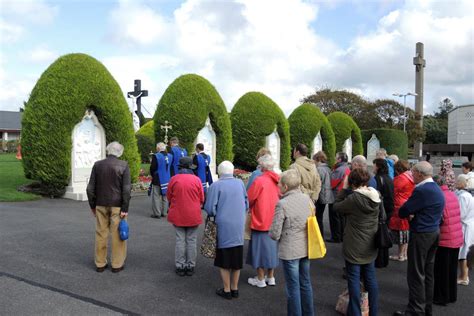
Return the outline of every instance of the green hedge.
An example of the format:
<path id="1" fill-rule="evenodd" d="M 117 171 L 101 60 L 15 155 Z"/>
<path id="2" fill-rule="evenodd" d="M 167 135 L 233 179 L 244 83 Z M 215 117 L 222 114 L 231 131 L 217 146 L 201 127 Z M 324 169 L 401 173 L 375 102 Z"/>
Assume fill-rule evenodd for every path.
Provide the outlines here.
<path id="1" fill-rule="evenodd" d="M 257 164 L 255 160 L 256 153 L 260 148 L 265 146 L 265 138 L 274 131 L 276 126 L 280 139 L 280 166 L 283 170 L 287 169 L 290 163 L 291 155 L 289 129 L 289 124 L 282 111 L 276 103 L 262 93 L 256 92 L 248 92 L 239 99 L 233 108 L 231 114 L 235 157 L 234 162 L 239 167 L 248 170 L 254 170 Z"/>
<path id="2" fill-rule="evenodd" d="M 333 112 L 327 116 L 328 120 L 330 123 L 334 132 L 336 141 L 336 152 L 341 152 L 345 140 L 351 137 L 352 141 L 352 157 L 363 154 L 363 146 L 362 141 L 361 132 L 359 128 L 352 118 L 348 115 L 342 112 Z"/>
<path id="3" fill-rule="evenodd" d="M 408 139 L 407 134 L 400 130 L 390 129 L 371 129 L 367 130 L 361 130 L 364 147 L 365 152 L 367 153 L 367 143 L 372 136 L 372 133 L 376 135 L 380 142 L 380 146 L 386 149 L 388 154 L 395 154 L 401 159 L 408 159 Z"/>
<path id="4" fill-rule="evenodd" d="M 328 158 L 328 163 L 331 167 L 335 161 L 335 153 L 336 149 L 335 136 L 331 126 L 325 115 L 316 107 L 308 103 L 305 103 L 296 108 L 289 117 L 288 120 L 290 128 L 291 148 L 294 148 L 299 142 L 307 145 L 311 153 L 313 146 L 313 140 L 320 131 L 323 144 L 323 150 L 326 154 Z"/>
<path id="5" fill-rule="evenodd" d="M 97 60 L 85 54 L 70 54 L 61 57 L 48 67 L 38 80 L 25 107 L 22 122 L 22 142 L 23 166 L 26 174 L 29 178 L 40 181 L 48 194 L 58 196 L 62 194 L 71 176 L 71 158 L 72 142 L 71 137 L 74 126 L 81 121 L 87 108 L 92 108 L 105 130 L 107 143 L 117 141 L 124 145 L 125 149 L 122 159 L 128 161 L 130 168 L 132 179 L 136 180 L 139 172 L 139 158 L 132 120 L 127 103 L 119 86 L 107 69 Z"/>
<path id="6" fill-rule="evenodd" d="M 165 131 L 159 128 L 166 120 L 172 125 L 172 129 L 168 131 L 168 137 L 177 136 L 180 141 L 180 145 L 186 148 L 189 153 L 194 152 L 194 142 L 200 130 L 204 127 L 208 115 L 213 129 L 216 134 L 216 165 L 225 160 L 232 161 L 233 157 L 232 150 L 232 135 L 230 119 L 225 105 L 214 86 L 207 79 L 195 74 L 188 74 L 179 77 L 168 87 L 159 102 L 153 119 L 154 123 L 155 140 L 163 140 L 165 135 Z"/>
<path id="7" fill-rule="evenodd" d="M 150 156 L 150 152 L 154 153 L 156 150 L 156 146 L 154 132 L 154 122 L 151 120 L 146 123 L 137 131 L 135 135 L 137 140 L 137 144 L 139 153 L 140 153 L 141 161 L 145 163 L 149 163 Z"/>

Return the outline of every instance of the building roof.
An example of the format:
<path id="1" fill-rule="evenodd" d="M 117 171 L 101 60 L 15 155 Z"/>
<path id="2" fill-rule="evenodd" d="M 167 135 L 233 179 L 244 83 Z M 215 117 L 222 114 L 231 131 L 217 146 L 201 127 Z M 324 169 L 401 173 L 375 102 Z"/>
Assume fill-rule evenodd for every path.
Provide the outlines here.
<path id="1" fill-rule="evenodd" d="M 468 105 L 463 105 L 457 106 L 448 112 L 448 114 L 452 112 L 461 108 L 468 107 L 474 107 L 474 104 L 466 104 Z"/>
<path id="2" fill-rule="evenodd" d="M 19 131 L 21 130 L 21 122 L 22 112 L 4 111 L 0 111 L 0 130 Z"/>

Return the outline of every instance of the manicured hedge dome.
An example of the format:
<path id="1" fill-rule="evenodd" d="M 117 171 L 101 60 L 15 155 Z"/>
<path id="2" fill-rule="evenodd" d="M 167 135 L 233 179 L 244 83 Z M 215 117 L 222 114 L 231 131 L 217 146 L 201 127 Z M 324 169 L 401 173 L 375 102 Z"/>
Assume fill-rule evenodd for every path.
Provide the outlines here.
<path id="1" fill-rule="evenodd" d="M 106 143 L 117 141 L 124 145 L 125 150 L 121 159 L 128 161 L 133 180 L 137 178 L 139 170 L 139 159 L 131 115 L 127 103 L 119 86 L 107 69 L 97 60 L 85 54 L 69 54 L 59 58 L 45 70 L 37 82 L 25 107 L 22 123 L 22 144 L 23 164 L 25 173 L 29 178 L 38 180 L 55 195 L 60 195 L 62 190 L 68 183 L 71 176 L 71 165 L 72 133 L 74 126 L 80 122 L 87 108 L 93 109 L 104 129 L 106 134 Z"/>
<path id="2" fill-rule="evenodd" d="M 327 118 L 320 110 L 320 109 L 311 104 L 305 103 L 296 108 L 289 117 L 288 120 L 290 128 L 291 148 L 294 148 L 299 142 L 307 145 L 310 152 L 313 147 L 313 140 L 320 131 L 323 144 L 323 150 L 326 154 L 328 158 L 328 163 L 331 167 L 334 164 L 336 147 L 335 136 L 331 126 Z"/>
<path id="3" fill-rule="evenodd" d="M 135 135 L 137 140 L 137 144 L 139 153 L 140 153 L 141 161 L 145 163 L 149 162 L 150 156 L 150 152 L 154 153 L 156 151 L 156 147 L 154 131 L 154 123 L 152 119 L 146 123 L 137 131 Z"/>
<path id="4" fill-rule="evenodd" d="M 390 129 L 371 129 L 367 130 L 361 130 L 364 147 L 365 152 L 367 153 L 367 143 L 374 133 L 380 142 L 380 147 L 385 148 L 388 154 L 395 154 L 401 159 L 407 159 L 408 155 L 408 138 L 406 133 L 400 130 Z"/>
<path id="5" fill-rule="evenodd" d="M 333 131 L 335 135 L 336 143 L 336 151 L 338 152 L 342 151 L 343 144 L 350 136 L 352 140 L 352 157 L 363 154 L 363 148 L 362 141 L 361 132 L 359 128 L 352 118 L 348 115 L 342 112 L 332 112 L 327 117 L 332 127 Z"/>
<path id="6" fill-rule="evenodd" d="M 164 130 L 160 129 L 160 125 L 165 125 L 165 121 L 172 125 L 172 129 L 168 131 L 168 137 L 177 136 L 180 141 L 180 145 L 186 148 L 189 153 L 194 152 L 193 144 L 199 132 L 205 125 L 206 119 L 209 116 L 212 127 L 216 135 L 216 163 L 218 164 L 225 160 L 232 160 L 232 135 L 230 119 L 224 103 L 214 86 L 207 79 L 195 74 L 188 74 L 181 76 L 169 85 L 159 102 L 153 119 L 154 125 L 155 140 L 159 141 L 163 141 L 165 134 Z"/>
<path id="7" fill-rule="evenodd" d="M 287 169 L 290 163 L 291 155 L 289 129 L 288 122 L 279 106 L 270 98 L 259 92 L 248 92 L 239 99 L 231 111 L 231 116 L 234 146 L 235 164 L 240 167 L 249 170 L 254 170 L 257 164 L 255 160 L 256 153 L 260 148 L 265 146 L 265 140 L 266 136 L 272 133 L 276 128 L 280 138 L 280 166 L 282 170 Z"/>

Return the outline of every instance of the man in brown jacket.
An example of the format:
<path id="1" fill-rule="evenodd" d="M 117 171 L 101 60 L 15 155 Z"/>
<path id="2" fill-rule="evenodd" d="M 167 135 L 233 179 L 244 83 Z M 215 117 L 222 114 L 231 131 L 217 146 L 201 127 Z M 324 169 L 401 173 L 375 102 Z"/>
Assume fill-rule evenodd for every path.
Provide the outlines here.
<path id="1" fill-rule="evenodd" d="M 95 263 L 97 272 L 102 272 L 108 267 L 107 260 L 107 242 L 110 231 L 111 233 L 112 245 L 111 260 L 112 272 L 116 273 L 123 270 L 126 256 L 126 241 L 122 241 L 119 236 L 118 227 L 121 219 L 127 217 L 130 197 L 131 193 L 131 180 L 129 168 L 127 162 L 117 159 L 123 154 L 124 146 L 117 142 L 112 142 L 107 147 L 107 158 L 96 162 L 93 167 L 87 189 L 88 198 L 91 210 L 96 219 Z"/>
<path id="2" fill-rule="evenodd" d="M 308 149 L 306 145 L 299 143 L 295 148 L 293 152 L 293 156 L 296 161 L 291 165 L 290 165 L 289 169 L 294 169 L 298 171 L 301 177 L 301 183 L 300 187 L 303 193 L 308 194 L 313 201 L 317 201 L 321 190 L 321 180 L 318 172 L 315 165 L 314 161 L 307 157 Z"/>

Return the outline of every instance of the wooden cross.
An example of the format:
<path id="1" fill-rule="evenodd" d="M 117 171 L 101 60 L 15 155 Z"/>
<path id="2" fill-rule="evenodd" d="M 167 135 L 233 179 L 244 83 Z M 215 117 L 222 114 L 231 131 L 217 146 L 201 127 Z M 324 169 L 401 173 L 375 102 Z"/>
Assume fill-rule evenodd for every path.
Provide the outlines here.
<path id="1" fill-rule="evenodd" d="M 166 120 L 164 121 L 165 125 L 161 125 L 160 127 L 165 130 L 165 136 L 164 141 L 166 145 L 168 142 L 168 137 L 167 132 L 168 134 L 168 129 L 172 129 L 172 126 L 170 125 L 168 125 L 168 121 Z"/>
<path id="2" fill-rule="evenodd" d="M 141 106 L 141 98 L 144 97 L 148 96 L 148 90 L 141 90 L 141 80 L 137 79 L 135 80 L 134 81 L 134 91 L 129 92 L 127 93 L 127 97 L 132 99 L 136 104 L 137 108 L 136 113 L 140 121 L 140 126 L 141 126 L 145 123 L 144 120 L 145 119 L 143 113 L 142 115 Z"/>

